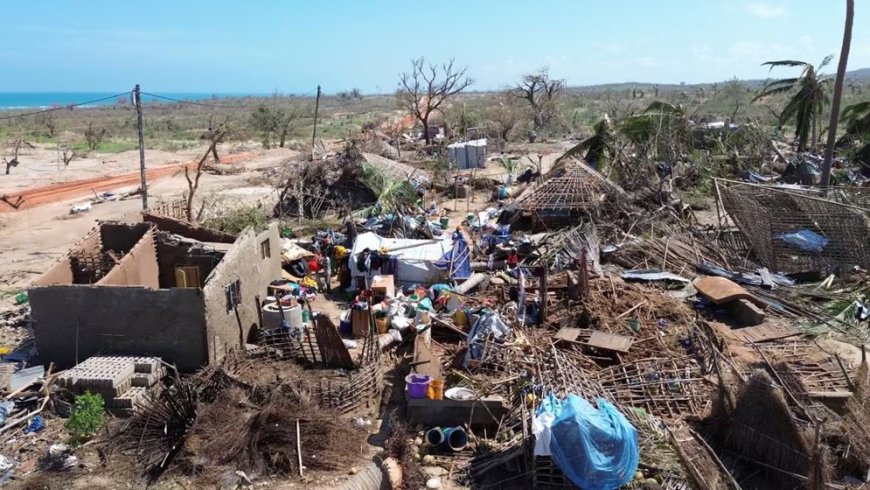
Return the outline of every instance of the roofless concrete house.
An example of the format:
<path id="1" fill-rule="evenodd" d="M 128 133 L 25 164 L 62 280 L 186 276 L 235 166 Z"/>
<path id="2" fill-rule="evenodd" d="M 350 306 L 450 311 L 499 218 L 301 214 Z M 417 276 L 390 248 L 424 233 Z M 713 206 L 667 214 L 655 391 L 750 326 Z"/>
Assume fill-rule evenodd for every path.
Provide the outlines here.
<path id="1" fill-rule="evenodd" d="M 135 224 L 103 222 L 86 236 L 62 259 L 35 281 L 29 291 L 36 342 L 41 360 L 65 368 L 96 354 L 157 356 L 186 372 L 219 360 L 230 350 L 243 347 L 250 331 L 257 323 L 256 295 L 265 296 L 268 284 L 281 273 L 279 234 L 275 225 L 260 234 L 249 228 L 235 237 L 164 218 L 157 224 L 147 221 Z"/>

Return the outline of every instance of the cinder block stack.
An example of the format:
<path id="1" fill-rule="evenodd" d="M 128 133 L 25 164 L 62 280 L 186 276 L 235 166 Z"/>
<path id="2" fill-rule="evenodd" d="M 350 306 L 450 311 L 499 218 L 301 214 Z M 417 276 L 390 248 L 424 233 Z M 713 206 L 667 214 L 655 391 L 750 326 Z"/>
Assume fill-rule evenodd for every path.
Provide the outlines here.
<path id="1" fill-rule="evenodd" d="M 142 400 L 149 389 L 154 386 L 165 373 L 160 358 L 127 356 L 96 356 L 88 359 L 63 374 L 58 381 L 61 386 L 76 394 L 82 394 L 86 392 L 98 393 L 105 399 L 109 407 L 123 409 L 134 409 L 137 403 Z"/>

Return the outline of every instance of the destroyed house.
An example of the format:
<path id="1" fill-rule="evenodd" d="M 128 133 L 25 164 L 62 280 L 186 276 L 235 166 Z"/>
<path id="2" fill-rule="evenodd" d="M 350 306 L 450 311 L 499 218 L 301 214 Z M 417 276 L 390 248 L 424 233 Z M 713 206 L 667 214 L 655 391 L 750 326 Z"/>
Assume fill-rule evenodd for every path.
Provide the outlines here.
<path id="1" fill-rule="evenodd" d="M 151 222 L 132 224 L 104 222 L 85 237 L 63 258 L 35 281 L 29 290 L 33 326 L 40 358 L 45 363 L 52 362 L 60 368 L 70 367 L 93 355 L 144 355 L 160 357 L 183 371 L 191 371 L 219 360 L 229 351 L 243 347 L 250 332 L 258 323 L 256 296 L 265 296 L 268 285 L 281 274 L 279 236 L 275 224 L 261 234 L 248 227 L 231 243 L 201 241 L 178 233 L 182 228 L 201 238 L 210 235 L 197 227 L 174 227 L 175 234 Z"/>
<path id="2" fill-rule="evenodd" d="M 617 198 L 623 191 L 581 161 L 570 158 L 559 162 L 546 176 L 543 183 L 522 194 L 517 200 L 523 216 L 531 218 L 531 227 L 534 232 L 553 230 L 577 224 L 582 217 L 597 217 L 601 208 L 611 199 Z"/>

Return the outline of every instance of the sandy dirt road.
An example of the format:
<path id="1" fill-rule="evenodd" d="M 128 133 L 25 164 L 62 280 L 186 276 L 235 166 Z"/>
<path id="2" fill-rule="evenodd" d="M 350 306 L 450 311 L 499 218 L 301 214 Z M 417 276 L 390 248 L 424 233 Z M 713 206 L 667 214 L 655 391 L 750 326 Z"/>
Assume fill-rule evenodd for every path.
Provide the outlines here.
<path id="1" fill-rule="evenodd" d="M 0 213 L 0 296 L 23 289 L 49 266 L 64 255 L 66 251 L 100 221 L 109 220 L 135 220 L 141 209 L 141 199 L 137 195 L 128 199 L 97 204 L 88 212 L 72 216 L 69 211 L 71 205 L 85 200 L 87 196 L 60 200 L 14 212 Z M 245 202 L 253 202 L 267 198 L 275 191 L 270 187 L 261 183 L 263 172 L 294 158 L 296 153 L 285 148 L 259 152 L 250 159 L 237 164 L 242 171 L 229 175 L 203 174 L 198 196 L 225 201 L 229 205 Z M 149 203 L 180 198 L 188 188 L 180 167 L 175 166 L 174 170 L 149 183 Z M 133 184 L 109 190 L 134 189 L 138 187 L 138 176 Z"/>

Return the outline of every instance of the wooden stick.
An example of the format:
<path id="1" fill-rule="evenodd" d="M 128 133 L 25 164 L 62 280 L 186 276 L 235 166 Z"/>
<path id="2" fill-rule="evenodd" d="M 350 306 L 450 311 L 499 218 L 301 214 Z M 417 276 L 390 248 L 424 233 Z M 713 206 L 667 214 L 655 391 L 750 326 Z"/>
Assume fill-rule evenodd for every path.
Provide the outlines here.
<path id="1" fill-rule="evenodd" d="M 841 370 L 845 377 L 846 382 L 849 387 L 850 391 L 854 392 L 856 391 L 856 387 L 851 378 L 843 363 L 839 353 L 834 353 L 835 358 Z"/>
<path id="2" fill-rule="evenodd" d="M 618 320 L 626 316 L 635 310 L 642 306 L 646 304 L 647 302 L 648 301 L 644 300 L 639 303 L 616 317 L 615 320 Z"/>
<path id="3" fill-rule="evenodd" d="M 300 423 L 299 419 L 296 419 L 296 438 L 297 436 L 296 444 L 298 460 L 299 472 L 299 476 L 303 478 L 303 469 L 301 449 L 301 438 Z"/>
<path id="4" fill-rule="evenodd" d="M 694 437 L 696 441 L 700 443 L 715 462 L 724 473 L 735 490 L 741 490 L 741 487 L 728 470 L 727 468 L 715 452 L 699 434 L 689 427 L 688 430 Z"/>

